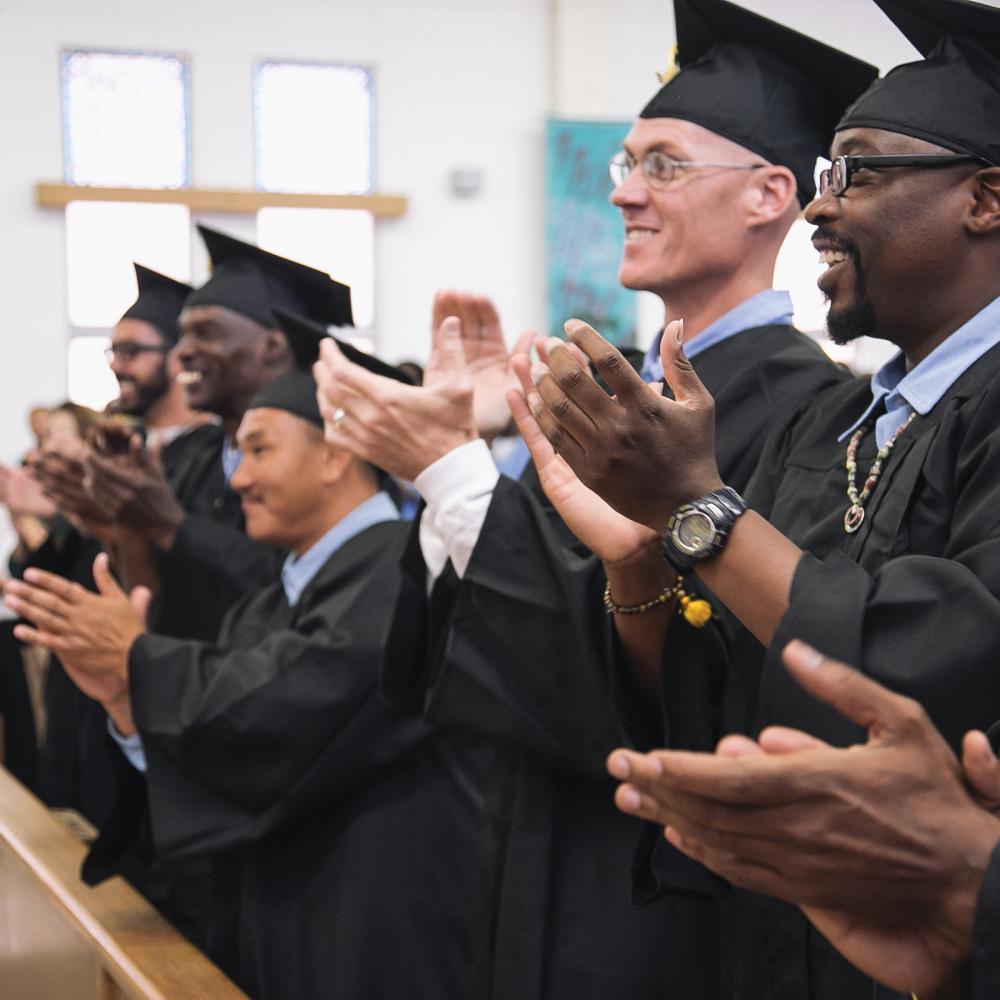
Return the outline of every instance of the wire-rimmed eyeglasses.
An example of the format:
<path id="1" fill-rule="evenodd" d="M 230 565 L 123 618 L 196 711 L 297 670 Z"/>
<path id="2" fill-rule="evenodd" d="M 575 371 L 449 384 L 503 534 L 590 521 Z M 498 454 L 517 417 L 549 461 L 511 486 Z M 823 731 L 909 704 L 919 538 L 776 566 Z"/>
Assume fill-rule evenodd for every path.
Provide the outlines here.
<path id="1" fill-rule="evenodd" d="M 665 187 L 672 181 L 679 170 L 698 169 L 753 170 L 766 166 L 766 164 L 728 164 L 677 160 L 658 150 L 652 150 L 643 155 L 642 160 L 637 160 L 627 151 L 622 150 L 614 155 L 609 164 L 610 177 L 615 187 L 621 186 L 637 165 L 641 166 L 643 174 L 650 187 L 657 189 Z"/>

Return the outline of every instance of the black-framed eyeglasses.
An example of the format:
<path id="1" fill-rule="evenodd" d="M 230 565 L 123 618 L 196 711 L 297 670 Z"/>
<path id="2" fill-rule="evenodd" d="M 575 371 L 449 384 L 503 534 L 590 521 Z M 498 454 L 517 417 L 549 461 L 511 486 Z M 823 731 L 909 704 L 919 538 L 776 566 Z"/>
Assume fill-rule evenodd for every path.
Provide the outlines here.
<path id="1" fill-rule="evenodd" d="M 851 185 L 853 174 L 860 169 L 871 169 L 876 170 L 895 167 L 924 167 L 929 168 L 945 166 L 961 162 L 977 162 L 985 166 L 991 166 L 988 162 L 979 157 L 963 154 L 927 154 L 869 155 L 850 155 L 835 157 L 830 167 L 819 174 L 819 195 L 825 195 L 828 191 L 838 197 L 844 194 Z"/>
<path id="2" fill-rule="evenodd" d="M 156 352 L 162 354 L 169 353 L 170 348 L 165 346 L 146 345 L 133 342 L 121 342 L 111 346 L 104 351 L 107 362 L 111 363 L 116 360 L 123 362 L 130 362 L 141 354 L 148 352 Z"/>
<path id="3" fill-rule="evenodd" d="M 650 150 L 638 161 L 627 151 L 622 150 L 614 155 L 609 164 L 610 177 L 615 187 L 621 186 L 636 167 L 641 166 L 644 177 L 651 188 L 659 189 L 668 185 L 680 170 L 698 169 L 756 170 L 767 164 L 728 164 L 677 160 L 658 150 Z"/>

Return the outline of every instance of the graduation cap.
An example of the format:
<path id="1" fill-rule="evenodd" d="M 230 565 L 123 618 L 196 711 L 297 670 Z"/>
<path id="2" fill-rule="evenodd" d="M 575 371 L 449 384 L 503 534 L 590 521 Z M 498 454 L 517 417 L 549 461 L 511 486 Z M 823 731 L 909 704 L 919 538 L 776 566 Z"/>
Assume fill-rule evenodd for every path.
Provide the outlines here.
<path id="1" fill-rule="evenodd" d="M 272 408 L 285 410 L 321 428 L 324 423 L 317 400 L 317 385 L 311 373 L 311 367 L 318 359 L 322 340 L 330 336 L 327 327 L 302 316 L 291 313 L 279 307 L 275 309 L 275 316 L 287 339 L 295 361 L 296 369 L 279 377 L 266 385 L 251 402 L 249 408 Z M 402 371 L 340 339 L 333 338 L 346 358 L 373 373 L 408 384 L 413 383 Z"/>
<path id="2" fill-rule="evenodd" d="M 878 68 L 725 0 L 674 0 L 680 72 L 666 83 L 639 115 L 643 118 L 676 118 L 697 123 L 776 164 L 788 167 L 796 178 L 800 203 L 804 205 L 815 195 L 814 175 L 817 157 L 825 155 L 844 108 L 864 92 L 878 76 Z"/>
<path id="3" fill-rule="evenodd" d="M 869 89 L 845 113 L 837 130 L 866 127 L 888 130 L 928 141 L 956 152 L 979 157 L 993 164 L 1000 164 L 1000 9 L 964 0 L 874 0 L 882 10 L 925 57 L 923 60 L 898 66 Z"/>
<path id="4" fill-rule="evenodd" d="M 281 307 L 322 323 L 338 326 L 353 326 L 350 287 L 336 281 L 324 272 L 277 255 L 223 233 L 198 225 L 198 230 L 211 258 L 212 272 L 209 280 L 188 299 L 187 306 L 215 305 L 226 307 L 268 328 L 276 326 L 275 309 Z"/>
<path id="5" fill-rule="evenodd" d="M 153 325 L 168 344 L 175 345 L 179 336 L 177 321 L 186 301 L 194 290 L 191 286 L 133 262 L 138 288 L 137 298 L 122 316 L 121 320 L 132 319 L 139 320 Z"/>

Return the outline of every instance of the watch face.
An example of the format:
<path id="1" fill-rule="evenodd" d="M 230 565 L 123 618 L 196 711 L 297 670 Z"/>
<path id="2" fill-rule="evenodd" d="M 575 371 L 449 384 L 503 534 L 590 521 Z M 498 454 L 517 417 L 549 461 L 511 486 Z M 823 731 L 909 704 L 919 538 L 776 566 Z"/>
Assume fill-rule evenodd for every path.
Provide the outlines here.
<path id="1" fill-rule="evenodd" d="M 674 537 L 678 546 L 690 554 L 696 554 L 706 551 L 713 543 L 716 533 L 715 525 L 709 516 L 699 511 L 693 511 L 686 515 L 674 529 Z"/>

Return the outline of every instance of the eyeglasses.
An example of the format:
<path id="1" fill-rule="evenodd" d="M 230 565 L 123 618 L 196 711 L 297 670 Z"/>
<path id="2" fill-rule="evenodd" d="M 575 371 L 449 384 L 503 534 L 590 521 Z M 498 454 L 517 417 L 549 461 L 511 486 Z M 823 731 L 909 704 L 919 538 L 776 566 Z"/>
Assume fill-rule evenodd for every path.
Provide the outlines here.
<path id="1" fill-rule="evenodd" d="M 643 175 L 651 188 L 658 189 L 666 187 L 674 178 L 679 170 L 702 169 L 755 170 L 767 165 L 763 164 L 726 164 L 677 160 L 657 150 L 648 151 L 639 162 L 630 154 L 623 150 L 614 155 L 609 164 L 610 177 L 615 187 L 622 185 L 637 165 L 641 165 Z"/>
<path id="2" fill-rule="evenodd" d="M 155 352 L 163 354 L 169 353 L 170 348 L 163 346 L 146 345 L 133 342 L 121 342 L 110 346 L 104 353 L 109 364 L 115 361 L 130 362 L 144 352 Z"/>
<path id="3" fill-rule="evenodd" d="M 839 156 L 834 159 L 830 168 L 822 171 L 819 176 L 819 196 L 825 195 L 828 191 L 838 197 L 844 194 L 851 185 L 853 174 L 860 169 L 868 169 L 877 170 L 894 167 L 926 167 L 930 168 L 970 161 L 990 166 L 988 162 L 979 157 L 961 154 L 902 154 L 898 155 L 873 155 Z"/>

